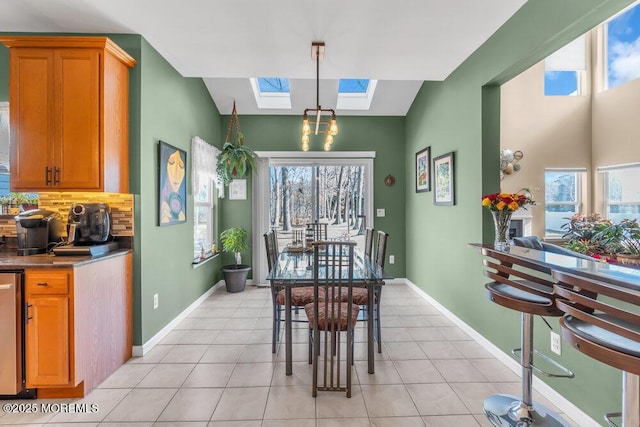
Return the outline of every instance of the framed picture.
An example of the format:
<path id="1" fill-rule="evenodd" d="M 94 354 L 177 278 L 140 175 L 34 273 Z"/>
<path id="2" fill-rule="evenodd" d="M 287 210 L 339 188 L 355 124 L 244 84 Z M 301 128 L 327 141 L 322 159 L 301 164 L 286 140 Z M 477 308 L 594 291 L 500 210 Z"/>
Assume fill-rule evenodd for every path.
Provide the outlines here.
<path id="1" fill-rule="evenodd" d="M 186 222 L 187 207 L 186 198 L 186 177 L 187 157 L 186 152 L 163 141 L 159 141 L 159 175 L 158 222 L 160 226 L 179 224 Z"/>
<path id="2" fill-rule="evenodd" d="M 455 205 L 455 177 L 454 156 L 454 152 L 451 152 L 437 157 L 433 159 L 434 182 L 434 205 Z"/>
<path id="3" fill-rule="evenodd" d="M 229 185 L 229 200 L 246 200 L 247 196 L 247 186 L 246 179 L 233 179 Z"/>
<path id="4" fill-rule="evenodd" d="M 416 153 L 415 158 L 416 162 L 415 166 L 416 188 L 416 192 L 427 192 L 431 190 L 431 183 L 430 164 L 431 160 L 430 155 L 430 147 L 427 147 L 422 150 Z"/>

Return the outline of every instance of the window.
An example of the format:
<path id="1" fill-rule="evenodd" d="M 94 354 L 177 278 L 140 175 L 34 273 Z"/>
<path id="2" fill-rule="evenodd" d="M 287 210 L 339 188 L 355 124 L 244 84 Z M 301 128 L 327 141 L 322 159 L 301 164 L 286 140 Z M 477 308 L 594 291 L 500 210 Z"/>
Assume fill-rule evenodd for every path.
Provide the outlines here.
<path id="1" fill-rule="evenodd" d="M 623 219 L 640 219 L 640 164 L 598 169 L 604 174 L 604 189 L 605 193 L 604 198 L 605 202 L 604 215 L 607 219 L 610 219 L 617 223 Z"/>
<path id="2" fill-rule="evenodd" d="M 544 96 L 574 96 L 578 94 L 578 87 L 579 71 L 549 71 L 545 71 L 544 90 Z"/>
<path id="3" fill-rule="evenodd" d="M 606 76 L 605 83 L 608 88 L 613 88 L 637 78 L 640 77 L 640 4 L 636 3 L 633 7 L 629 8 L 609 21 L 605 24 L 606 42 Z"/>
<path id="4" fill-rule="evenodd" d="M 369 110 L 371 103 L 377 84 L 377 80 L 365 79 L 340 79 L 336 108 L 343 110 Z"/>
<path id="5" fill-rule="evenodd" d="M 214 242 L 214 212 L 215 206 L 214 199 L 214 184 L 212 179 L 201 179 L 198 188 L 197 194 L 194 194 L 194 260 L 198 260 L 204 256 L 210 255 L 212 251 L 212 245 Z"/>
<path id="6" fill-rule="evenodd" d="M 586 68 L 586 37 L 582 35 L 550 55 L 545 60 L 544 89 L 545 96 L 575 96 L 583 93 L 582 87 Z"/>
<path id="7" fill-rule="evenodd" d="M 586 172 L 582 170 L 545 170 L 545 238 L 560 238 L 564 234 L 561 225 L 568 222 L 571 216 L 581 211 L 582 197 L 582 182 L 585 177 Z"/>
<path id="8" fill-rule="evenodd" d="M 215 214 L 217 190 L 221 190 L 220 183 L 216 182 L 217 174 L 217 157 L 220 152 L 217 148 L 207 143 L 196 135 L 191 141 L 192 167 L 192 193 L 194 197 L 194 207 L 193 211 L 194 219 L 194 265 L 212 255 L 212 246 L 215 242 L 216 230 L 217 223 Z"/>
<path id="9" fill-rule="evenodd" d="M 289 79 L 285 78 L 271 77 L 260 77 L 256 78 L 250 78 L 250 81 L 258 109 L 291 109 L 291 103 Z"/>

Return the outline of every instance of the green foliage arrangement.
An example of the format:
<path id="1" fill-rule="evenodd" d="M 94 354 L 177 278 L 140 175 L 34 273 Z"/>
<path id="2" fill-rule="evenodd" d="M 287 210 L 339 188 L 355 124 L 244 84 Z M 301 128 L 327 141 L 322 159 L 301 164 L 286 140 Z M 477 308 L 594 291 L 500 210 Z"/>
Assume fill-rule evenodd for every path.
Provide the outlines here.
<path id="1" fill-rule="evenodd" d="M 248 235 L 246 230 L 240 227 L 232 227 L 223 231 L 220 236 L 220 241 L 222 245 L 222 250 L 226 252 L 235 253 L 236 269 L 239 263 L 238 260 L 240 253 L 246 251 L 249 247 L 247 239 Z"/>
<path id="2" fill-rule="evenodd" d="M 225 142 L 221 152 L 218 157 L 217 171 L 219 176 L 226 186 L 234 178 L 241 178 L 245 176 L 249 170 L 255 169 L 255 153 L 249 148 L 242 144 L 242 134 L 239 134 L 237 146 L 230 142 Z"/>
<path id="3" fill-rule="evenodd" d="M 567 240 L 565 246 L 569 249 L 581 253 L 589 255 L 602 254 L 610 253 L 606 243 L 602 241 L 600 232 L 612 224 L 612 221 L 601 218 L 599 214 L 588 214 L 590 215 L 575 214 L 570 218 L 568 223 L 563 224 L 561 228 L 566 231 L 562 238 Z"/>
<path id="4" fill-rule="evenodd" d="M 636 220 L 623 219 L 617 224 L 610 224 L 598 232 L 596 236 L 599 240 L 605 244 L 610 253 L 621 254 L 640 255 L 640 226 Z"/>

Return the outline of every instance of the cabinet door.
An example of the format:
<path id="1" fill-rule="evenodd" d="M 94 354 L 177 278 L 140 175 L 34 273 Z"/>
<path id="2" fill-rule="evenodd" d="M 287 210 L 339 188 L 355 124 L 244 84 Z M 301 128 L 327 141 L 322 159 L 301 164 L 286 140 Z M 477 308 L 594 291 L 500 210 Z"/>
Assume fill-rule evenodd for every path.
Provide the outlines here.
<path id="1" fill-rule="evenodd" d="M 26 359 L 27 387 L 32 387 L 55 385 L 68 385 L 70 380 L 69 311 L 69 296 L 36 296 L 26 299 L 29 305 L 27 313 L 29 317 L 26 327 Z"/>
<path id="2" fill-rule="evenodd" d="M 52 172 L 47 174 L 47 168 L 52 168 L 52 145 L 54 141 L 54 94 L 53 51 L 49 49 L 14 48 L 10 50 L 10 87 L 11 173 L 10 187 L 13 191 L 52 190 L 52 186 L 46 184 L 47 175 L 52 179 Z"/>
<path id="3" fill-rule="evenodd" d="M 101 52 L 96 49 L 60 49 L 55 51 L 55 101 L 57 116 L 55 122 L 56 144 L 53 163 L 56 170 L 56 188 L 62 190 L 68 189 L 79 190 L 97 190 L 101 188 L 102 150 L 100 134 L 101 103 L 100 98 L 100 68 Z"/>

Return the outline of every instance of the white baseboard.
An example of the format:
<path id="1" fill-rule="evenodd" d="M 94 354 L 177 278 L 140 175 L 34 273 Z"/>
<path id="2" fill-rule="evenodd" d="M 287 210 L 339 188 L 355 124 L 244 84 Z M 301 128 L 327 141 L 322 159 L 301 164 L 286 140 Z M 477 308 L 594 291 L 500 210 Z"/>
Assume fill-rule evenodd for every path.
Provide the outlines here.
<path id="1" fill-rule="evenodd" d="M 166 336 L 169 332 L 192 312 L 216 290 L 225 284 L 224 280 L 221 280 L 209 289 L 164 327 L 150 339 L 141 346 L 133 346 L 132 356 L 139 357 L 147 353 Z"/>
<path id="2" fill-rule="evenodd" d="M 404 279 L 405 283 L 419 294 L 424 299 L 436 308 L 446 317 L 454 323 L 481 345 L 495 357 L 502 362 L 517 375 L 521 377 L 521 366 L 517 361 L 492 343 L 449 310 L 408 279 Z M 540 379 L 534 376 L 533 379 L 533 387 L 544 396 L 552 402 L 565 414 L 582 427 L 597 427 L 601 425 L 595 421 L 580 409 L 551 387 Z"/>

